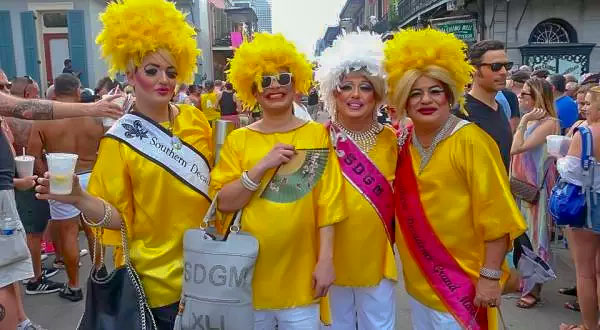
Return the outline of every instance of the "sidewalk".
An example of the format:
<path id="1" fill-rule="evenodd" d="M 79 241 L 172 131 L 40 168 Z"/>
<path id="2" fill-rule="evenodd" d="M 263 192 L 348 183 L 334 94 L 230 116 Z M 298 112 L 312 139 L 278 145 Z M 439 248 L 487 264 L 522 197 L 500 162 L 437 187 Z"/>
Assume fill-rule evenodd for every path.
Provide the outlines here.
<path id="1" fill-rule="evenodd" d="M 528 310 L 519 309 L 515 305 L 518 299 L 518 295 L 505 297 L 501 307 L 507 327 L 512 330 L 557 330 L 561 322 L 576 324 L 580 323 L 580 314 L 563 308 L 563 303 L 573 298 L 558 294 L 557 289 L 575 284 L 574 268 L 568 251 L 561 246 L 555 245 L 553 250 L 554 256 L 552 264 L 557 275 L 558 279 L 547 284 L 542 292 L 542 302 L 532 309 Z M 26 314 L 34 321 L 51 330 L 70 330 L 75 329 L 83 312 L 84 306 L 83 302 L 74 303 L 63 300 L 56 294 L 25 296 L 24 301 Z M 402 279 L 398 283 L 397 308 L 397 329 L 407 330 L 411 329 L 410 313 L 407 294 L 404 289 Z M 80 269 L 81 282 L 84 287 L 91 267 L 89 256 L 82 258 L 83 265 Z M 60 282 L 66 280 L 64 270 L 51 279 Z M 80 243 L 84 248 L 85 238 L 81 234 Z M 52 255 L 46 262 L 50 263 L 55 259 Z"/>
<path id="2" fill-rule="evenodd" d="M 564 302 L 575 298 L 562 295 L 557 292 L 559 288 L 573 286 L 575 282 L 575 273 L 574 266 L 571 260 L 569 250 L 563 248 L 561 243 L 553 245 L 553 255 L 552 266 L 557 276 L 557 279 L 548 283 L 542 290 L 542 301 L 537 305 L 531 309 L 527 310 L 521 309 L 515 306 L 519 298 L 518 294 L 504 296 L 501 308 L 507 328 L 513 330 L 558 330 L 560 323 L 575 324 L 580 324 L 580 313 L 568 310 L 563 307 Z M 403 287 L 402 281 L 399 282 L 398 289 L 397 324 L 396 329 L 411 329 L 410 313 L 407 295 Z"/>

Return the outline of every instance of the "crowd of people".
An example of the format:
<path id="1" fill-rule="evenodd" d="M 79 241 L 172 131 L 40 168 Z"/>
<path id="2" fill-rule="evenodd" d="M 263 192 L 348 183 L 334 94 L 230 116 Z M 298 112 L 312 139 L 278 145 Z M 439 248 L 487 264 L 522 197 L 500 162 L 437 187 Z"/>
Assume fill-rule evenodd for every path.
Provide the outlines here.
<path id="1" fill-rule="evenodd" d="M 519 308 L 534 308 L 540 300 L 544 283 L 554 278 L 551 240 L 566 235 L 575 265 L 577 286 L 560 291 L 578 297 L 564 306 L 582 312 L 582 325 L 561 325 L 561 329 L 598 330 L 598 268 L 600 264 L 600 177 L 592 176 L 587 221 L 579 228 L 557 226 L 547 205 L 560 179 L 584 186 L 588 178 L 579 160 L 588 143 L 582 138 L 582 126 L 592 134 L 592 172 L 600 167 L 600 75 L 551 74 L 547 70 L 513 66 L 501 41 L 483 40 L 469 47 L 454 36 L 431 28 L 402 30 L 384 39 L 370 32 L 353 32 L 339 37 L 314 64 L 281 34 L 258 33 L 242 43 L 231 60 L 226 81 L 206 81 L 201 85 L 191 84 L 199 53 L 194 30 L 172 3 L 164 0 L 129 0 L 109 4 L 100 19 L 104 27 L 97 40 L 111 73 L 126 73 L 126 86 L 108 77 L 101 79 L 93 91 L 83 87 L 69 61 L 47 90 L 45 100 L 39 99 L 40 87 L 28 75 L 11 80 L 0 70 L 0 203 L 0 248 L 11 237 L 27 242 L 26 258 L 0 257 L 0 330 L 44 329 L 28 319 L 22 304 L 21 285 L 27 295 L 58 293 L 59 297 L 77 303 L 87 295 L 79 277 L 80 258 L 89 253 L 93 263 L 92 278 L 108 281 L 103 256 L 109 245 L 115 267 L 125 266 L 136 283 L 144 329 L 173 330 L 186 307 L 184 279 L 184 233 L 199 226 L 214 199 L 222 220 L 241 210 L 241 230 L 256 238 L 260 246 L 251 281 L 254 322 L 244 329 L 396 329 L 396 285 L 400 258 L 414 329 L 496 329 L 505 322 L 499 312 L 503 293 L 520 291 Z M 71 194 L 51 194 L 47 157 L 54 152 L 78 155 Z M 109 325 L 119 312 L 106 313 L 89 293 L 81 329 Z M 213 129 L 217 120 L 229 120 L 238 128 L 229 134 L 215 163 Z M 35 157 L 33 176 L 16 176 L 14 158 L 21 153 Z M 562 157 L 548 152 L 547 138 L 563 135 L 572 141 Z M 66 284 L 50 280 L 63 267 L 67 274 Z M 81 229 L 88 240 L 88 249 L 78 249 Z M 150 13 L 143 21 L 127 19 L 140 12 Z M 5 226 L 12 217 L 19 220 L 15 231 Z M 56 254 L 51 268 L 42 262 L 51 253 Z"/>

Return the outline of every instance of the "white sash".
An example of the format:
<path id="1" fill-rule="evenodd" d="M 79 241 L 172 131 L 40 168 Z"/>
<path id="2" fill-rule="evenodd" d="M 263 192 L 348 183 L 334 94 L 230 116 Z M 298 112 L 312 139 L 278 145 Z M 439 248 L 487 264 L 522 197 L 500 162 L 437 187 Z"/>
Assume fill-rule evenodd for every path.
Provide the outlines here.
<path id="1" fill-rule="evenodd" d="M 181 140 L 181 147 L 178 151 L 172 145 L 173 138 L 171 132 L 140 113 L 129 113 L 120 118 L 108 131 L 106 136 L 117 140 L 127 145 L 144 157 L 165 169 L 165 170 L 197 192 L 201 194 L 209 200 L 208 191 L 210 180 L 210 168 L 209 163 L 205 157 L 190 145 Z"/>

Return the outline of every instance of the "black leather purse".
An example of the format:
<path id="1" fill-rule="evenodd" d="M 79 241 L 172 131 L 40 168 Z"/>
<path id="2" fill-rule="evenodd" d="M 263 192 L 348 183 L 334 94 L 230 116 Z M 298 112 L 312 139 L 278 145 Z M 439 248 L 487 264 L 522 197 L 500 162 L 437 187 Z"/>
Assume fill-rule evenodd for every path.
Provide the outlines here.
<path id="1" fill-rule="evenodd" d="M 77 328 L 79 330 L 118 330 L 122 329 L 141 330 L 158 330 L 147 302 L 143 287 L 139 277 L 131 263 L 130 259 L 125 225 L 123 220 L 121 230 L 122 242 L 125 264 L 108 274 L 104 261 L 103 250 L 97 235 L 94 244 L 94 250 L 99 252 L 101 260 L 99 267 L 93 267 L 88 280 L 84 313 Z M 97 252 L 94 256 L 94 264 L 96 264 Z"/>

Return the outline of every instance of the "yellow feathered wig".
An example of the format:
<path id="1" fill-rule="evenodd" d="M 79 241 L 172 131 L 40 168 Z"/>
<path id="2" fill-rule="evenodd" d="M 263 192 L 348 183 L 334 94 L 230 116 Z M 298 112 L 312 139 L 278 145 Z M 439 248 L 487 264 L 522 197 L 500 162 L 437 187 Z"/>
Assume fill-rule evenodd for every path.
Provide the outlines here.
<path id="1" fill-rule="evenodd" d="M 248 107 L 253 108 L 257 101 L 254 95 L 254 88 L 262 93 L 262 88 L 261 83 L 263 75 L 270 75 L 279 73 L 280 69 L 285 69 L 292 73 L 295 90 L 306 95 L 311 87 L 313 73 L 311 63 L 307 60 L 306 56 L 298 51 L 294 44 L 287 40 L 280 34 L 256 33 L 253 40 L 250 42 L 245 41 L 235 52 L 235 56 L 230 60 L 230 69 L 228 72 L 228 79 L 232 84 L 237 93 L 237 97 Z"/>
<path id="2" fill-rule="evenodd" d="M 143 57 L 152 52 L 163 49 L 169 52 L 173 58 L 178 74 L 177 83 L 192 83 L 197 67 L 197 58 L 202 52 L 196 47 L 195 30 L 186 20 L 184 14 L 177 10 L 174 4 L 165 0 L 119 0 L 108 5 L 104 13 L 100 14 L 100 20 L 103 24 L 104 28 L 95 41 L 101 46 L 101 56 L 109 63 L 109 74 L 113 75 L 118 72 L 126 72 L 131 65 L 137 66 L 141 64 Z"/>
<path id="3" fill-rule="evenodd" d="M 408 96 L 413 84 L 420 76 L 425 75 L 441 81 L 447 85 L 451 93 L 451 99 L 454 104 L 458 103 L 462 109 L 464 102 L 464 91 L 466 86 L 472 78 L 473 67 L 468 63 L 465 52 L 467 48 L 466 44 L 451 34 L 442 32 L 431 28 L 421 30 L 409 29 L 395 33 L 393 39 L 386 42 L 384 52 L 385 56 L 384 67 L 387 74 L 388 94 L 389 99 L 404 115 Z"/>

